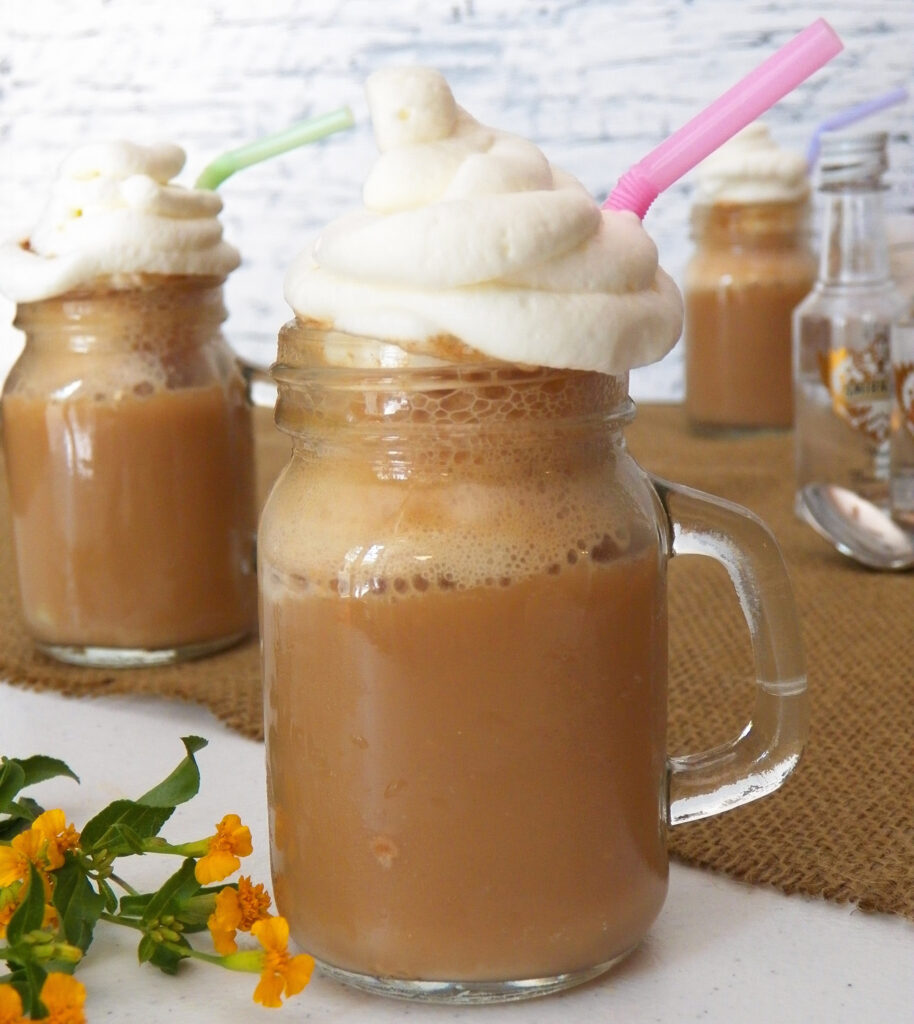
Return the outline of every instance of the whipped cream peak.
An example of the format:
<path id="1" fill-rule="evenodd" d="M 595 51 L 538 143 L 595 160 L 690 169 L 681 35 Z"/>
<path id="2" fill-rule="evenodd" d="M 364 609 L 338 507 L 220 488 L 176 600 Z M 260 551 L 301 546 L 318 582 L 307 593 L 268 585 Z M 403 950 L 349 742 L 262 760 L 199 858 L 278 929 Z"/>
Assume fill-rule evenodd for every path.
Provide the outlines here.
<path id="1" fill-rule="evenodd" d="M 671 279 L 658 265 L 656 248 L 634 213 L 602 211 L 577 179 L 553 166 L 533 142 L 481 124 L 457 104 L 445 79 L 433 69 L 410 67 L 383 70 L 369 77 L 366 89 L 379 155 L 362 189 L 364 208 L 329 224 L 313 247 L 295 260 L 286 277 L 286 299 L 299 317 L 398 344 L 417 356 L 453 356 L 455 339 L 478 355 L 514 363 L 621 373 L 663 357 L 679 337 L 682 317 L 681 297 Z"/>
<path id="2" fill-rule="evenodd" d="M 0 290 L 16 302 L 31 302 L 62 294 L 100 278 L 129 279 L 138 274 L 224 276 L 240 264 L 238 251 L 224 240 L 218 216 L 223 204 L 215 192 L 184 188 L 172 180 L 184 167 L 185 152 L 169 142 L 147 147 L 123 140 L 89 144 L 76 150 L 63 161 L 45 209 L 29 238 L 0 244 Z"/>
<path id="3" fill-rule="evenodd" d="M 702 204 L 724 203 L 743 204 L 798 201 L 804 199 L 810 191 L 805 157 L 801 154 L 781 148 L 773 139 L 767 126 L 762 122 L 756 121 L 744 128 L 703 161 L 697 168 L 697 201 Z"/>
<path id="4" fill-rule="evenodd" d="M 166 184 L 179 174 L 185 165 L 186 156 L 182 148 L 174 144 L 162 143 L 150 146 L 144 146 L 124 140 L 89 143 L 73 151 L 62 162 L 59 173 L 60 179 L 89 180 L 95 178 L 122 179 L 135 175 L 144 175 L 161 184 Z"/>

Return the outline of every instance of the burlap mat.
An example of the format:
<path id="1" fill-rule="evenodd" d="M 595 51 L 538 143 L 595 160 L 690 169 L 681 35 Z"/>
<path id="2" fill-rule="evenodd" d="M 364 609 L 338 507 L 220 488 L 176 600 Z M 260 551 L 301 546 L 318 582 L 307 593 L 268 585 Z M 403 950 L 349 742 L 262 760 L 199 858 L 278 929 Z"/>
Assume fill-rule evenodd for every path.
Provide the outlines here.
<path id="1" fill-rule="evenodd" d="M 646 469 L 745 504 L 767 521 L 780 541 L 793 577 L 806 640 L 812 704 L 810 741 L 798 770 L 777 794 L 716 818 L 678 827 L 669 836 L 673 854 L 685 861 L 717 869 L 744 880 L 914 918 L 914 629 L 914 575 L 872 574 L 842 558 L 792 516 L 792 439 L 786 434 L 723 440 L 690 437 L 679 406 L 643 407 L 629 433 L 631 449 Z M 748 638 L 723 570 L 704 558 L 678 558 L 671 563 L 671 748 L 674 753 L 704 749 L 736 734 L 751 710 L 753 688 Z M 251 737 L 262 738 L 258 650 L 255 642 L 198 662 L 153 670 L 97 671 L 62 666 L 35 653 L 23 631 L 17 605 L 7 529 L 0 545 L 0 614 L 7 625 L 0 638 L 0 678 L 75 695 L 126 693 L 156 694 L 202 702 L 235 729 Z M 259 426 L 258 447 L 264 486 L 286 448 L 265 417 Z M 0 523 L 9 519 L 5 489 L 0 495 Z"/>

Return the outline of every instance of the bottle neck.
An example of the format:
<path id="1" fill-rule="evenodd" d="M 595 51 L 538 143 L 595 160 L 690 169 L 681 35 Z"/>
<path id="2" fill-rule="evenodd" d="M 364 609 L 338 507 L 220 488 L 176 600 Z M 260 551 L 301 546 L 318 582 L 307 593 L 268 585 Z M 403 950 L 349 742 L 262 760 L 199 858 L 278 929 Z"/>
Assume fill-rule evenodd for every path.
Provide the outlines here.
<path id="1" fill-rule="evenodd" d="M 823 202 L 823 231 L 819 267 L 819 282 L 827 286 L 875 286 L 891 283 L 883 204 L 883 188 L 877 184 L 864 187 L 845 186 L 834 189 L 824 189 L 820 192 Z"/>

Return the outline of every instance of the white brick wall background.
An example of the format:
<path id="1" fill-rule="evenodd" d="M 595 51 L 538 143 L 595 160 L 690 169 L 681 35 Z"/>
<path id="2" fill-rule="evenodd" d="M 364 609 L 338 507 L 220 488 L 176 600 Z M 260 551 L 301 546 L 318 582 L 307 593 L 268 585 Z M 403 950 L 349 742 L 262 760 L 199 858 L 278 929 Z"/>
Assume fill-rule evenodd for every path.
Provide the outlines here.
<path id="1" fill-rule="evenodd" d="M 222 185 L 227 236 L 242 249 L 245 264 L 229 280 L 230 338 L 241 351 L 269 361 L 277 329 L 290 315 L 280 293 L 284 269 L 324 222 L 358 203 L 360 184 L 374 153 L 362 91 L 364 77 L 379 66 L 415 61 L 436 66 L 448 76 L 460 103 L 483 121 L 529 136 L 602 199 L 623 171 L 815 18 L 824 14 L 845 41 L 845 51 L 778 105 L 766 118 L 780 143 L 804 150 L 814 125 L 837 110 L 903 84 L 914 90 L 914 3 L 908 0 L 648 0 L 103 0 L 0 0 L 0 234 L 6 236 L 34 222 L 57 164 L 70 149 L 85 140 L 118 137 L 177 140 L 190 154 L 182 181 L 188 185 L 212 156 L 311 115 L 351 103 L 359 123 L 355 130 L 245 171 Z M 645 219 L 667 269 L 680 281 L 689 251 L 687 218 L 692 184 L 687 177 L 659 199 Z M 871 120 L 891 133 L 891 211 L 914 209 L 913 99 Z M 662 364 L 634 374 L 635 397 L 679 398 L 683 389 L 679 347 Z M 18 345 L 8 302 L 0 307 L 0 371 L 14 358 Z"/>

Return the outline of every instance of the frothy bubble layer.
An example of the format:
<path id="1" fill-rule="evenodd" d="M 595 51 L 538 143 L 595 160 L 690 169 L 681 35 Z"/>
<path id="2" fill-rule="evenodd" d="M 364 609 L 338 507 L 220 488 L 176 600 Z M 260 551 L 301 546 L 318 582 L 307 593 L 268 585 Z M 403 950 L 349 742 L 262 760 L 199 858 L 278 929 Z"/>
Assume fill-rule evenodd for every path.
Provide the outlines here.
<path id="1" fill-rule="evenodd" d="M 809 192 L 806 161 L 804 155 L 781 148 L 771 137 L 767 125 L 754 121 L 702 162 L 698 169 L 697 201 L 704 204 L 721 203 L 746 204 L 772 202 L 790 202 L 804 199 Z"/>
<path id="2" fill-rule="evenodd" d="M 219 218 L 223 203 L 214 192 L 185 188 L 172 182 L 185 163 L 184 150 L 173 144 L 142 146 L 123 140 L 88 145 L 75 151 L 62 164 L 45 211 L 28 240 L 15 240 L 0 246 L 0 290 L 16 302 L 31 302 L 59 295 L 98 279 L 137 274 L 224 276 L 240 264 L 239 252 L 223 239 Z"/>
<path id="3" fill-rule="evenodd" d="M 422 67 L 380 71 L 369 78 L 366 90 L 380 154 L 364 185 L 364 209 L 331 223 L 314 245 L 294 262 L 286 278 L 286 298 L 299 317 L 349 332 L 401 343 L 411 352 L 452 355 L 454 338 L 485 356 L 514 363 L 618 374 L 661 358 L 679 338 L 682 318 L 681 298 L 675 284 L 658 265 L 656 248 L 634 213 L 601 210 L 577 179 L 552 166 L 536 146 L 517 136 L 483 126 L 457 105 L 446 81 L 439 73 Z"/>

